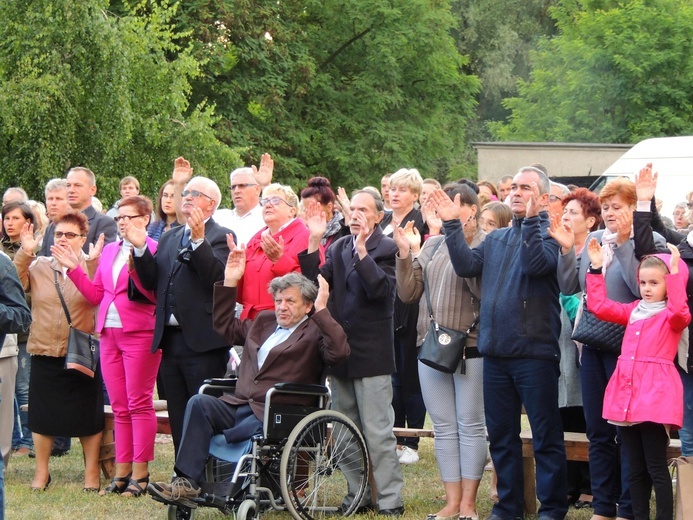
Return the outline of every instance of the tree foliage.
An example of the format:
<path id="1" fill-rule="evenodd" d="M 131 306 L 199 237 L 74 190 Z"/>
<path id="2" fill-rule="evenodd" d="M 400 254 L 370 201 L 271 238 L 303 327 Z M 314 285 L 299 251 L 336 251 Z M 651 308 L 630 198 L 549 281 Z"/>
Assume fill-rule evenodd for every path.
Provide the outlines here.
<path id="1" fill-rule="evenodd" d="M 108 4 L 105 0 L 73 0 L 69 2 L 4 0 L 0 5 L 0 115 L 0 174 L 4 185 L 22 185 L 33 197 L 42 198 L 43 187 L 48 179 L 62 176 L 69 167 L 82 164 L 95 171 L 99 180 L 99 195 L 111 201 L 117 198 L 118 179 L 126 175 L 135 175 L 142 184 L 144 193 L 153 195 L 163 180 L 171 174 L 173 158 L 183 154 L 193 161 L 197 171 L 221 179 L 238 161 L 238 155 L 216 138 L 212 127 L 217 120 L 209 106 L 202 103 L 193 106 L 189 104 L 190 80 L 199 74 L 199 65 L 188 50 L 179 48 L 170 20 L 176 10 L 164 3 L 159 6 L 136 5 L 121 17 L 107 12 Z"/>
<path id="2" fill-rule="evenodd" d="M 646 137 L 689 134 L 693 131 L 693 5 L 687 0 L 573 0 L 560 3 L 552 12 L 559 29 L 558 37 L 543 40 L 533 59 L 533 69 L 530 80 L 519 84 L 519 96 L 505 100 L 504 105 L 513 112 L 508 123 L 492 126 L 495 135 L 503 140 L 600 142 L 636 142 Z"/>
<path id="3" fill-rule="evenodd" d="M 270 152 L 276 160 L 277 179 L 302 187 L 308 177 L 318 174 L 330 177 L 336 185 L 355 186 L 375 181 L 384 173 L 404 166 L 419 167 L 425 175 L 444 177 L 451 168 L 455 170 L 460 150 L 464 145 L 467 122 L 473 111 L 479 84 L 475 77 L 462 73 L 466 60 L 456 49 L 450 31 L 455 25 L 447 0 L 393 0 L 389 2 L 322 0 L 279 2 L 275 0 L 192 0 L 182 3 L 177 19 L 179 30 L 190 32 L 189 40 L 204 73 L 193 81 L 192 100 L 212 102 L 221 118 L 215 127 L 221 140 L 243 148 L 244 163 L 257 163 L 260 153 Z"/>

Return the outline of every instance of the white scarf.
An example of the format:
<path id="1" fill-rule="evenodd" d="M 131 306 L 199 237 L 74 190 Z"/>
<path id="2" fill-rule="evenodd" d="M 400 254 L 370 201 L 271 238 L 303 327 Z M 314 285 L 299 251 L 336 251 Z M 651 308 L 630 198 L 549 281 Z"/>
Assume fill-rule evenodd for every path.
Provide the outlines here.
<path id="1" fill-rule="evenodd" d="M 686 239 L 689 246 L 693 247 L 693 230 L 689 232 Z"/>
<path id="2" fill-rule="evenodd" d="M 665 310 L 667 301 L 656 302 L 650 303 L 640 300 L 637 307 L 635 307 L 631 313 L 629 321 L 631 324 L 639 320 L 649 319 L 650 318 Z"/>
<path id="3" fill-rule="evenodd" d="M 616 244 L 616 240 L 618 236 L 618 232 L 610 232 L 607 228 L 604 232 L 601 238 L 601 242 L 603 254 L 602 272 L 605 277 L 607 268 L 613 260 L 614 255 L 613 248 Z"/>

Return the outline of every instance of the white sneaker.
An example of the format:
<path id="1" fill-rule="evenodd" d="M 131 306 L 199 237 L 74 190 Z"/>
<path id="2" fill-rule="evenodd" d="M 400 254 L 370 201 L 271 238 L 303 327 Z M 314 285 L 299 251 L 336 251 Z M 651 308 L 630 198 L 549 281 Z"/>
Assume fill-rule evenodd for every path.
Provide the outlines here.
<path id="1" fill-rule="evenodd" d="M 419 461 L 419 456 L 417 451 L 410 448 L 406 446 L 402 447 L 402 452 L 399 458 L 399 462 L 406 465 L 409 464 L 413 464 Z"/>

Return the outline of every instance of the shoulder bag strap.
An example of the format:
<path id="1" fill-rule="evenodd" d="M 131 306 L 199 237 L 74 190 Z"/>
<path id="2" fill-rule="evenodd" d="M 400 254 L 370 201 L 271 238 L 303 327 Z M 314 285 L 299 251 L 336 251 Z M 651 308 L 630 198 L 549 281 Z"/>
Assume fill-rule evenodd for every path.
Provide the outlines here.
<path id="1" fill-rule="evenodd" d="M 71 317 L 68 310 L 67 306 L 61 291 L 58 280 L 58 273 L 54 269 L 54 283 L 60 299 L 67 321 L 69 326 L 72 327 Z"/>
<path id="2" fill-rule="evenodd" d="M 424 291 L 428 308 L 430 320 L 434 322 L 434 317 L 433 317 L 427 278 L 426 271 L 432 260 L 436 252 L 445 240 L 444 236 L 435 246 L 431 254 L 429 262 L 423 270 L 422 268 L 422 272 L 424 284 Z"/>

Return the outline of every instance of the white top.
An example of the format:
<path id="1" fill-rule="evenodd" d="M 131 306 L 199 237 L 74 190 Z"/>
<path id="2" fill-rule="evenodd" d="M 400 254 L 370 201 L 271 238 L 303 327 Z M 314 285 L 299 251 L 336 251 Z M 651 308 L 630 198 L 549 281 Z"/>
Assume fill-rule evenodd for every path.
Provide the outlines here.
<path id="1" fill-rule="evenodd" d="M 243 244 L 247 244 L 256 233 L 266 226 L 262 214 L 262 207 L 258 204 L 243 216 L 238 216 L 236 209 L 220 209 L 216 211 L 213 218 L 221 226 L 232 230 L 236 234 L 238 245 Z"/>

